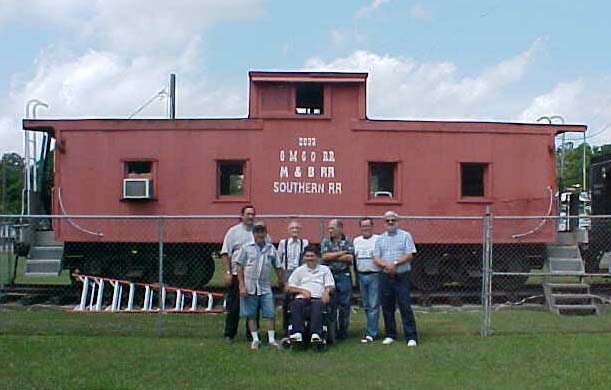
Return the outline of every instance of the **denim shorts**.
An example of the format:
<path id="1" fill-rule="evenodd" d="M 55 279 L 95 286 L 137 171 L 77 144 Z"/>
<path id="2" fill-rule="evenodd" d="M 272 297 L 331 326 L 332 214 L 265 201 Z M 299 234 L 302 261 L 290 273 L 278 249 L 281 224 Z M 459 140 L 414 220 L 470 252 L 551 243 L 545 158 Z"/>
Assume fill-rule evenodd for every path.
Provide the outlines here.
<path id="1" fill-rule="evenodd" d="M 240 316 L 244 318 L 255 319 L 257 314 L 260 309 L 262 318 L 270 319 L 275 317 L 275 309 L 273 301 L 273 295 L 271 294 L 255 295 L 249 295 L 245 297 L 240 297 Z"/>

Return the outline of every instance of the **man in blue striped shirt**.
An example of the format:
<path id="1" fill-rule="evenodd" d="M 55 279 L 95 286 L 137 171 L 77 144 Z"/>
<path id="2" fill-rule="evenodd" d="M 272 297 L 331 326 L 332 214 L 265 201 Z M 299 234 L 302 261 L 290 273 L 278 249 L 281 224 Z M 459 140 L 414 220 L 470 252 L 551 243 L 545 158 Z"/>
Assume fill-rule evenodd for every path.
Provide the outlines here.
<path id="1" fill-rule="evenodd" d="M 384 321 L 386 336 L 382 343 L 386 345 L 392 344 L 397 339 L 397 333 L 395 317 L 397 303 L 401 316 L 406 341 L 409 347 L 417 345 L 417 333 L 415 319 L 411 306 L 410 285 L 410 278 L 411 262 L 416 249 L 411 234 L 398 228 L 398 214 L 393 211 L 387 211 L 384 215 L 386 232 L 380 236 L 376 243 L 374 251 L 374 263 L 382 269 L 379 282 L 380 290 L 380 299 Z"/>

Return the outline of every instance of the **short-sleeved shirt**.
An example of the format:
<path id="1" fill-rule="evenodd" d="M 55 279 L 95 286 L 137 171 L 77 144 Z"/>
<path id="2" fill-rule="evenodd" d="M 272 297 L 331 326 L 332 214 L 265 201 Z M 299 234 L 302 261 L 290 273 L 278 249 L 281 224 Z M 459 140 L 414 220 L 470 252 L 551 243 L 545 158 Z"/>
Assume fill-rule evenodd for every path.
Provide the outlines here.
<path id="1" fill-rule="evenodd" d="M 346 251 L 349 254 L 354 254 L 354 249 L 351 240 L 347 236 L 343 235 L 341 239 L 337 240 L 333 240 L 329 237 L 325 237 L 321 243 L 321 254 L 325 255 L 323 254 L 330 252 Z M 340 272 L 348 270 L 350 264 L 346 262 L 342 261 L 332 261 L 328 262 L 324 262 L 325 265 L 329 266 L 332 272 Z"/>
<path id="2" fill-rule="evenodd" d="M 310 268 L 307 264 L 303 264 L 294 270 L 288 281 L 289 287 L 301 288 L 310 291 L 312 298 L 321 298 L 326 287 L 335 287 L 335 282 L 329 267 L 318 264 L 314 269 Z M 296 298 L 301 298 L 298 294 Z"/>
<path id="3" fill-rule="evenodd" d="M 379 237 L 376 243 L 374 251 L 374 255 L 380 258 L 384 262 L 391 263 L 397 260 L 406 254 L 411 253 L 416 253 L 416 248 L 412 238 L 411 234 L 398 228 L 394 233 L 390 234 L 386 232 Z M 396 269 L 398 273 L 406 272 L 411 270 L 411 264 L 409 262 L 398 265 Z"/>
<path id="4" fill-rule="evenodd" d="M 267 241 L 263 247 L 252 241 L 242 246 L 236 257 L 235 264 L 241 266 L 243 270 L 245 287 L 249 295 L 260 295 L 272 293 L 271 284 L 271 273 L 274 268 L 281 268 L 281 266 L 276 250 L 272 244 Z"/>
<path id="5" fill-rule="evenodd" d="M 279 243 L 277 251 L 280 259 L 285 270 L 293 270 L 300 266 L 302 261 L 303 251 L 309 243 L 308 239 L 294 238 L 288 238 L 286 239 L 282 239 Z"/>
<path id="6" fill-rule="evenodd" d="M 379 237 L 379 235 L 374 234 L 367 238 L 360 236 L 356 237 L 353 242 L 357 271 L 360 272 L 379 272 L 382 270 L 378 266 L 373 263 L 373 256 L 376 243 Z"/>
<path id="7" fill-rule="evenodd" d="M 253 240 L 252 231 L 252 227 L 241 223 L 229 228 L 225 235 L 221 251 L 221 255 L 227 254 L 230 258 L 231 262 L 231 270 L 233 275 L 237 275 L 237 271 L 235 267 L 235 263 L 239 250 L 243 245 L 252 241 Z"/>

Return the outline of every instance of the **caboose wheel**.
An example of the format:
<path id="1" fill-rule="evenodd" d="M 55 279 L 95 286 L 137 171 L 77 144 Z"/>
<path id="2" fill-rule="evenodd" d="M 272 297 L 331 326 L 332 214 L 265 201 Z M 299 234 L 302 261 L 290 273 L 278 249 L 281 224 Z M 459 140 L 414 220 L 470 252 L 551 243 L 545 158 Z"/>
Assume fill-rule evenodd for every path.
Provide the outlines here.
<path id="1" fill-rule="evenodd" d="M 499 256 L 494 258 L 493 269 L 496 272 L 506 272 L 525 273 L 530 272 L 530 262 L 527 257 L 509 256 Z M 500 276 L 494 276 L 493 281 L 493 289 L 498 289 L 507 291 L 516 290 L 526 283 L 528 276 L 524 275 L 504 275 Z"/>
<path id="2" fill-rule="evenodd" d="M 411 281 L 414 286 L 419 290 L 424 291 L 431 291 L 440 288 L 443 284 L 443 277 L 440 272 L 439 263 L 435 261 L 428 261 L 432 259 L 429 259 L 420 258 L 412 264 Z"/>
<path id="3" fill-rule="evenodd" d="M 182 288 L 201 289 L 210 281 L 214 273 L 215 265 L 213 260 L 209 257 L 204 259 L 193 256 L 186 255 L 168 254 L 164 266 L 164 281 L 169 285 Z"/>

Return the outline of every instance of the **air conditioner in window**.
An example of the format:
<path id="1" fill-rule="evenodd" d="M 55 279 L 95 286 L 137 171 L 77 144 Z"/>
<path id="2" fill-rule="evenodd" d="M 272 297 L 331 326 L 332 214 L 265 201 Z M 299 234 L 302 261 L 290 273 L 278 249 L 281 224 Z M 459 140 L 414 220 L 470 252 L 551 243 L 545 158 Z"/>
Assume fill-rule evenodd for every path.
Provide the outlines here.
<path id="1" fill-rule="evenodd" d="M 123 181 L 123 199 L 152 199 L 152 180 L 148 178 L 124 178 Z"/>
<path id="2" fill-rule="evenodd" d="M 386 191 L 378 191 L 374 192 L 374 198 L 383 197 L 392 198 L 393 195 L 392 192 Z"/>

